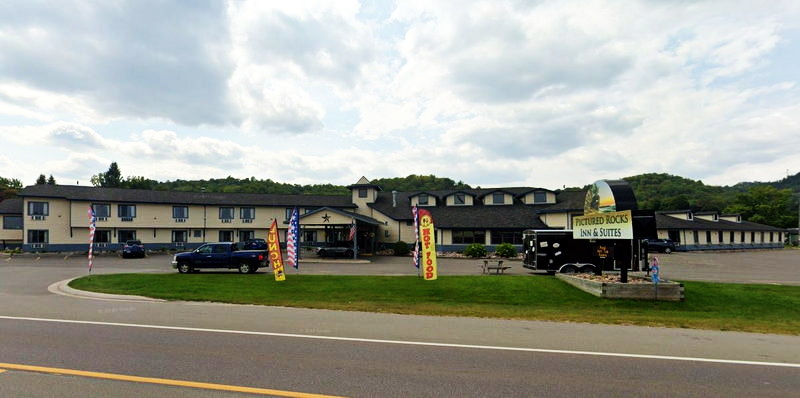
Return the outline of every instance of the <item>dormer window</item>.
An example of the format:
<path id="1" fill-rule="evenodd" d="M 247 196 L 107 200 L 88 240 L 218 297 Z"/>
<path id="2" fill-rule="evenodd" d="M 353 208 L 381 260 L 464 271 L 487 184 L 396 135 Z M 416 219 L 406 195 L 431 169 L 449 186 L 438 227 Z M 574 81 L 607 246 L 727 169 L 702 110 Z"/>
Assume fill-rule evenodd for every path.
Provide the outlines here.
<path id="1" fill-rule="evenodd" d="M 366 188 L 359 188 L 358 191 L 358 197 L 361 198 L 367 198 L 368 196 L 368 192 Z"/>
<path id="2" fill-rule="evenodd" d="M 688 213 L 687 214 L 687 220 L 688 220 L 692 221 L 693 219 L 694 218 L 692 213 L 690 212 Z"/>
<path id="3" fill-rule="evenodd" d="M 454 194 L 454 204 L 457 205 L 464 205 L 465 203 L 465 194 L 463 193 L 458 193 Z"/>
<path id="4" fill-rule="evenodd" d="M 533 196 L 534 202 L 535 203 L 546 203 L 547 201 L 547 196 L 546 192 L 542 191 L 536 191 Z"/>
<path id="5" fill-rule="evenodd" d="M 418 198 L 418 204 L 421 205 L 428 205 L 429 203 L 429 196 L 426 194 L 420 194 Z"/>
<path id="6" fill-rule="evenodd" d="M 498 192 L 492 194 L 492 200 L 493 204 L 504 204 L 505 198 L 505 197 L 504 193 L 500 192 Z"/>

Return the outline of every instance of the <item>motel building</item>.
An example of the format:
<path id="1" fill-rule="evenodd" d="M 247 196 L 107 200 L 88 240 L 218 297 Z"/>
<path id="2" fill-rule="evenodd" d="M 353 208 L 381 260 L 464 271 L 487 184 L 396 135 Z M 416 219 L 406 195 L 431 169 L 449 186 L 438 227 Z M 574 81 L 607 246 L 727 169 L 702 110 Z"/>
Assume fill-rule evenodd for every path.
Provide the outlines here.
<path id="1" fill-rule="evenodd" d="M 95 250 L 118 251 L 126 240 L 138 239 L 150 250 L 177 250 L 192 249 L 206 242 L 240 242 L 254 238 L 266 239 L 268 228 L 277 219 L 281 241 L 285 242 L 290 214 L 295 207 L 299 208 L 300 240 L 302 246 L 319 246 L 329 242 L 346 240 L 352 224 L 356 224 L 359 253 L 369 255 L 400 240 L 411 244 L 415 239 L 411 207 L 415 205 L 430 211 L 435 221 L 437 249 L 441 251 L 460 251 L 470 243 L 481 243 L 491 250 L 498 244 L 510 243 L 521 247 L 523 229 L 571 229 L 573 217 L 582 215 L 586 191 L 556 191 L 532 187 L 517 187 L 437 191 L 386 192 L 363 177 L 350 187 L 351 196 L 254 194 L 160 191 L 63 185 L 36 185 L 25 187 L 17 198 L 0 202 L 0 249 L 17 247 L 34 252 L 82 251 L 88 250 L 88 208 L 93 207 L 96 217 Z M 740 216 L 681 211 L 657 213 L 658 237 L 674 239 L 679 250 L 770 248 L 782 247 L 785 230 L 743 221 Z"/>

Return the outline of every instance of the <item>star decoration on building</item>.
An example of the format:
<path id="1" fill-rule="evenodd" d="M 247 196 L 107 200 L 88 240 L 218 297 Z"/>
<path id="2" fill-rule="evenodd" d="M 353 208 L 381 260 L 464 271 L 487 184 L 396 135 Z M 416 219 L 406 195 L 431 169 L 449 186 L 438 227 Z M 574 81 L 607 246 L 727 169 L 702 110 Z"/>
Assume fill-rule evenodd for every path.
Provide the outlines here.
<path id="1" fill-rule="evenodd" d="M 323 218 L 323 222 L 329 222 L 330 220 L 330 216 L 326 213 L 321 217 Z"/>

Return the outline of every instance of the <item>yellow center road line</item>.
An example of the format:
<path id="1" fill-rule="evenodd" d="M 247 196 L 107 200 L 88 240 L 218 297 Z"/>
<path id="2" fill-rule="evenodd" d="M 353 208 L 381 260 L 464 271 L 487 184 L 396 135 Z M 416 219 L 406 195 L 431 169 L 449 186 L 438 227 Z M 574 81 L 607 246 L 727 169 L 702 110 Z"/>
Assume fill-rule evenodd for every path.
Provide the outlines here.
<path id="1" fill-rule="evenodd" d="M 141 383 L 194 388 L 223 391 L 296 398 L 342 398 L 337 396 L 307 393 L 279 390 L 209 383 L 169 379 L 134 376 L 119 374 L 76 370 L 70 369 L 37 366 L 18 364 L 0 363 L 0 373 L 6 370 L 15 370 L 84 377 Z"/>
<path id="2" fill-rule="evenodd" d="M 4 369 L 0 369 L 0 373 L 6 372 L 6 370 Z"/>

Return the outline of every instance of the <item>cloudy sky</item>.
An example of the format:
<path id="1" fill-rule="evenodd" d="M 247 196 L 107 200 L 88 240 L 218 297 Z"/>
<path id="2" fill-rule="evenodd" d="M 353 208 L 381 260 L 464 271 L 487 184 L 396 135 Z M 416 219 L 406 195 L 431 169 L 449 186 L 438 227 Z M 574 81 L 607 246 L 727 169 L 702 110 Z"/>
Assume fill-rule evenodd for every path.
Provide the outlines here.
<path id="1" fill-rule="evenodd" d="M 90 2 L 13 0 L 0 2 L 0 175 L 32 184 L 40 173 L 53 174 L 59 183 L 85 183 L 116 160 L 124 174 L 161 180 L 252 176 L 294 183 L 354 183 L 362 174 L 370 178 L 433 174 L 483 186 L 538 186 L 552 189 L 649 172 L 666 172 L 721 185 L 751 180 L 776 180 L 800 171 L 800 2 L 794 1 L 396 1 L 104 1 Z"/>

